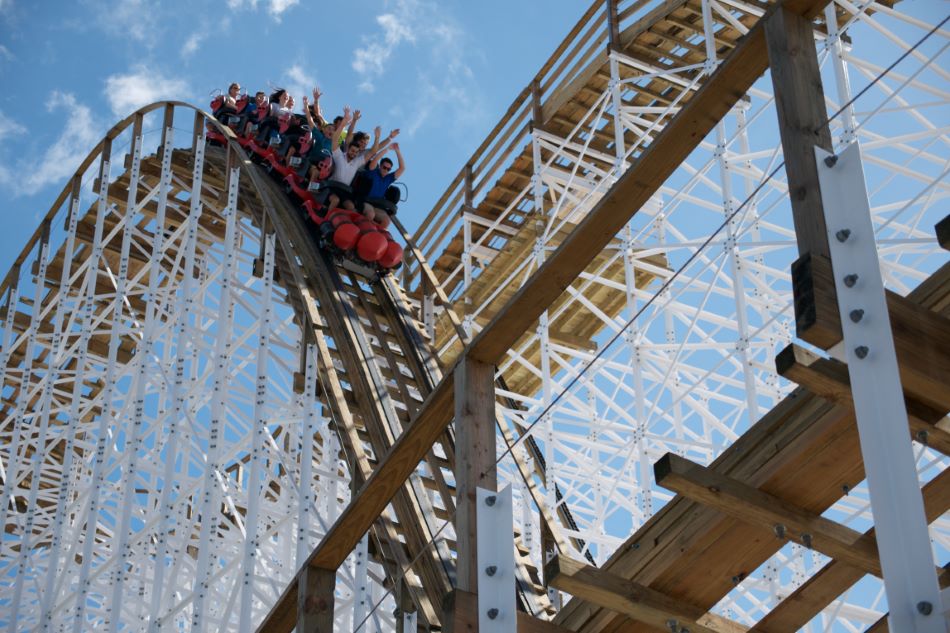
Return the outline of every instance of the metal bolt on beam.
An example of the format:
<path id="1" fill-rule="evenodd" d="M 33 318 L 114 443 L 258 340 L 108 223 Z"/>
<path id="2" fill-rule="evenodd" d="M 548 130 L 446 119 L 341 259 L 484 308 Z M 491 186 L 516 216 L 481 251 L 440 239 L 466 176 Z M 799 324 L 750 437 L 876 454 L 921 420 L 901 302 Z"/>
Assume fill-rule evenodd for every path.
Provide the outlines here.
<path id="1" fill-rule="evenodd" d="M 852 288 L 858 280 L 858 274 L 848 274 L 843 279 L 844 283 L 848 288 Z"/>
<path id="2" fill-rule="evenodd" d="M 835 234 L 836 239 L 840 242 L 843 243 L 848 240 L 851 234 L 851 229 L 840 229 Z"/>
<path id="3" fill-rule="evenodd" d="M 863 346 L 857 346 L 854 351 L 856 355 L 860 360 L 866 358 L 869 352 L 869 347 L 861 345 Z"/>
<path id="4" fill-rule="evenodd" d="M 849 312 L 849 316 L 853 323 L 857 323 L 861 321 L 864 315 L 864 309 L 855 309 Z"/>

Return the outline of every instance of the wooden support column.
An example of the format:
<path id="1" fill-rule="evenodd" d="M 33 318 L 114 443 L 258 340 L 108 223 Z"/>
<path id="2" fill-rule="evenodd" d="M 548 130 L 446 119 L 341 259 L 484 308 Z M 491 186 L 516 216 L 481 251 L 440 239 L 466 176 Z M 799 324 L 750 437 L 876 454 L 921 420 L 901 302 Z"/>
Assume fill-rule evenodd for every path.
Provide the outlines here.
<path id="1" fill-rule="evenodd" d="M 297 633 L 333 633 L 334 611 L 334 595 L 336 579 L 336 571 L 316 567 L 304 566 L 300 573 L 298 580 L 298 608 L 296 629 Z"/>
<path id="2" fill-rule="evenodd" d="M 617 49 L 620 38 L 619 27 L 619 21 L 617 9 L 618 0 L 605 0 L 606 6 L 608 33 L 608 52 Z"/>
<path id="3" fill-rule="evenodd" d="M 457 577 L 457 590 L 477 594 L 476 487 L 495 491 L 497 487 L 495 437 L 495 423 L 494 366 L 464 356 L 456 367 L 455 375 L 456 473 L 457 505 L 456 524 L 458 564 Z"/>
<path id="4" fill-rule="evenodd" d="M 832 139 L 828 123 L 820 72 L 811 21 L 783 7 L 775 11 L 765 22 L 765 35 L 791 202 L 800 254 L 829 256 L 825 218 L 820 192 L 814 145 L 832 151 Z"/>
<path id="5" fill-rule="evenodd" d="M 800 259 L 793 264 L 792 273 L 797 336 L 826 350 L 842 340 L 825 218 L 819 183 L 815 145 L 832 152 L 832 139 L 828 123 L 820 72 L 811 21 L 784 8 L 779 8 L 765 21 L 764 30 L 792 211 Z M 811 298 L 820 293 L 829 293 L 830 312 L 817 314 Z M 827 277 L 814 278 L 809 274 L 816 269 L 827 272 Z"/>

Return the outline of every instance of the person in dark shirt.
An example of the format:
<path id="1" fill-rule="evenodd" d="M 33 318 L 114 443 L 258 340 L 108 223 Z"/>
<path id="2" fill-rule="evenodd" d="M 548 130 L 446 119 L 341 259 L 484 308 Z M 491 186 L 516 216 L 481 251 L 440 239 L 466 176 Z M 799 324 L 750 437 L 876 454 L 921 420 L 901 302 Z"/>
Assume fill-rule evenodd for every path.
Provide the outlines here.
<path id="1" fill-rule="evenodd" d="M 395 213 L 394 206 L 385 200 L 386 190 L 404 173 L 406 165 L 397 142 L 392 144 L 380 150 L 372 157 L 367 166 L 369 168 L 361 175 L 369 184 L 368 190 L 361 204 L 358 208 L 366 218 L 386 229 L 390 223 L 390 215 Z M 398 168 L 394 169 L 394 164 L 392 159 L 384 155 L 390 148 L 394 150 L 399 163 Z"/>

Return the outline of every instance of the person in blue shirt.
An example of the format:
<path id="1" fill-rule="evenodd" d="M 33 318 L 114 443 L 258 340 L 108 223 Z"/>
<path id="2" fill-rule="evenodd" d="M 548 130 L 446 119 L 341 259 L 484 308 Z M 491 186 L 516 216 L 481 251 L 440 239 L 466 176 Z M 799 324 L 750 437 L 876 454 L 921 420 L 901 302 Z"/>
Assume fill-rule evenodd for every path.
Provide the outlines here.
<path id="1" fill-rule="evenodd" d="M 390 215 L 395 214 L 395 206 L 385 200 L 386 190 L 404 173 L 406 165 L 397 142 L 392 144 L 378 151 L 370 160 L 362 177 L 368 182 L 369 186 L 362 204 L 357 206 L 365 217 L 386 229 L 390 223 Z M 384 156 L 389 149 L 394 150 L 399 163 L 398 168 L 394 169 L 394 164 L 391 158 Z"/>

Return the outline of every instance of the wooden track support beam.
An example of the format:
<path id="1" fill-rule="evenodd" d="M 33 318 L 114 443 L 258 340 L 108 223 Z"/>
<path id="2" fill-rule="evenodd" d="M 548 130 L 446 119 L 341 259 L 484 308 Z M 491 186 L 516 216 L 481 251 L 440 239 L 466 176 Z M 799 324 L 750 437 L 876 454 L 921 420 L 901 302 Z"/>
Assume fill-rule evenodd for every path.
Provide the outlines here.
<path id="1" fill-rule="evenodd" d="M 944 413 L 950 410 L 950 334 L 950 320 L 941 315 L 891 291 L 886 291 L 886 298 L 902 384 L 905 394 L 917 402 Z M 805 255 L 793 265 L 792 275 L 795 298 L 796 325 L 799 337 L 821 348 L 828 349 L 841 339 L 841 326 L 830 259 L 821 256 Z M 861 283 L 860 279 L 856 276 L 848 278 L 845 283 Z"/>
<path id="2" fill-rule="evenodd" d="M 829 604 L 865 575 L 865 571 L 838 560 L 832 560 L 786 598 L 752 628 L 750 633 L 782 633 L 799 630 L 822 611 Z M 927 521 L 931 523 L 939 519 L 950 506 L 950 469 L 944 471 L 924 486 L 922 491 Z M 874 528 L 870 528 L 860 539 L 874 541 Z M 950 573 L 944 572 L 939 578 L 942 587 L 947 587 Z"/>
<path id="3" fill-rule="evenodd" d="M 846 364 L 834 359 L 823 358 L 795 344 L 790 344 L 776 356 L 776 370 L 779 375 L 798 384 L 813 393 L 825 399 L 847 407 L 854 408 L 848 368 Z M 945 415 L 914 400 L 911 394 L 904 393 L 908 414 L 909 427 L 913 438 L 940 451 L 946 455 L 950 455 L 950 433 L 938 425 Z"/>
<path id="4" fill-rule="evenodd" d="M 477 567 L 476 500 L 476 488 L 482 488 L 494 491 L 497 487 L 496 463 L 494 366 L 463 357 L 455 369 L 455 380 L 456 458 L 455 462 L 456 494 L 457 580 L 457 589 L 477 593 L 478 571 Z"/>
<path id="5" fill-rule="evenodd" d="M 876 543 L 863 540 L 861 533 L 811 512 L 777 497 L 671 453 L 667 453 L 654 466 L 657 484 L 747 523 L 760 526 L 765 530 L 773 531 L 778 538 L 786 538 L 880 577 L 882 573 Z"/>
<path id="6" fill-rule="evenodd" d="M 310 567 L 304 567 L 298 581 L 298 610 L 296 628 L 297 633 L 333 633 L 334 609 L 334 595 L 337 571 Z"/>
<path id="7" fill-rule="evenodd" d="M 687 630 L 693 633 L 737 633 L 748 631 L 746 627 L 667 595 L 635 582 L 559 554 L 550 560 L 545 566 L 544 574 L 549 584 L 578 598 L 662 630 Z"/>
<path id="8" fill-rule="evenodd" d="M 814 147 L 818 146 L 831 152 L 833 148 L 811 20 L 780 6 L 764 23 L 767 49 L 796 235 L 800 254 L 830 255 Z"/>

